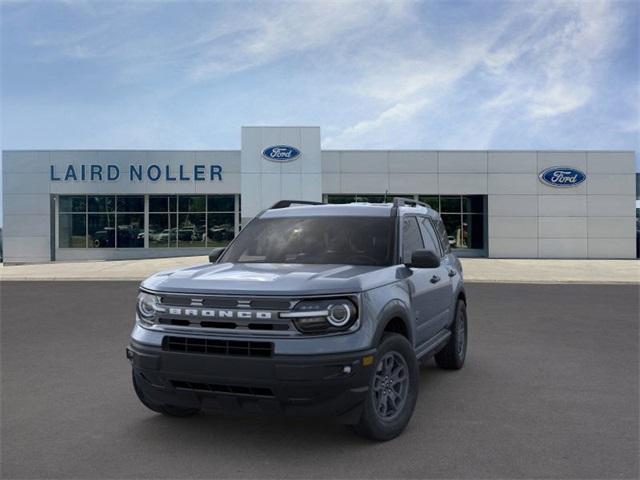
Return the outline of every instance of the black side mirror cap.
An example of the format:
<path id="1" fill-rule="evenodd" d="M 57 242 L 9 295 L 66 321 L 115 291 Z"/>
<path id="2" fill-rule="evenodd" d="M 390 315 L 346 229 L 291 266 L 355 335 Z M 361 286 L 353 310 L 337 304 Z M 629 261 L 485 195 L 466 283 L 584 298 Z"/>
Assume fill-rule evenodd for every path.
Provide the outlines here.
<path id="1" fill-rule="evenodd" d="M 209 262 L 212 263 L 216 263 L 220 256 L 224 253 L 225 249 L 224 247 L 217 247 L 212 250 L 209 255 Z"/>
<path id="2" fill-rule="evenodd" d="M 413 268 L 436 268 L 440 266 L 441 262 L 440 256 L 431 250 L 421 249 L 419 250 L 415 250 L 412 254 L 411 263 L 406 265 Z"/>

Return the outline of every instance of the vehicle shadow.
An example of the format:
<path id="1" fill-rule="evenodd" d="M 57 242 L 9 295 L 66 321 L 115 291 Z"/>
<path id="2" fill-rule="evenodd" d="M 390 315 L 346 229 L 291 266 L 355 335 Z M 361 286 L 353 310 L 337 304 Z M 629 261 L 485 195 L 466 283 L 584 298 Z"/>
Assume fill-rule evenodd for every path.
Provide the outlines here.
<path id="1" fill-rule="evenodd" d="M 278 450 L 285 446 L 298 450 L 310 447 L 324 447 L 366 445 L 375 445 L 376 443 L 357 436 L 349 427 L 329 418 L 267 416 L 252 414 L 230 414 L 207 410 L 189 418 L 173 418 L 148 412 L 148 415 L 137 415 L 137 421 L 131 424 L 129 433 L 140 436 L 149 447 L 161 447 L 166 444 L 167 436 L 178 437 L 191 446 L 201 444 L 222 449 L 229 448 L 251 448 L 259 445 L 263 451 L 272 449 Z M 420 368 L 420 394 L 416 408 L 420 408 L 429 390 L 435 388 L 443 381 L 447 373 L 440 370 L 431 361 Z M 413 428 L 410 422 L 408 429 Z"/>

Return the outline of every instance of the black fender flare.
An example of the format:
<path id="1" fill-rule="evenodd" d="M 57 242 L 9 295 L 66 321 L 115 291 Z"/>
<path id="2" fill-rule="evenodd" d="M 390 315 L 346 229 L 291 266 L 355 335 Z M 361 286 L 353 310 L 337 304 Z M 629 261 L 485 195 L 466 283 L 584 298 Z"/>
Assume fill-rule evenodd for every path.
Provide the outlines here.
<path id="1" fill-rule="evenodd" d="M 398 318 L 403 322 L 409 342 L 414 346 L 414 333 L 413 322 L 411 322 L 411 317 L 410 308 L 405 303 L 397 299 L 395 299 L 390 301 L 384 306 L 379 315 L 379 319 L 373 340 L 374 346 L 379 344 L 387 326 L 393 319 Z"/>

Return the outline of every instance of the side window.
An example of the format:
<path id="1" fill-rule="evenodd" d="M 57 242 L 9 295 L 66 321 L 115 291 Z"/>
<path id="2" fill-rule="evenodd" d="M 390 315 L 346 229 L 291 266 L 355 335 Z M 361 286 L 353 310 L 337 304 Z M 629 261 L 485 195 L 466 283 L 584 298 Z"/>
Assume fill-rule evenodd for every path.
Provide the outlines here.
<path id="1" fill-rule="evenodd" d="M 402 257 L 404 262 L 410 262 L 413 251 L 415 250 L 424 248 L 417 220 L 415 217 L 404 217 L 403 220 L 402 245 Z"/>
<path id="2" fill-rule="evenodd" d="M 442 257 L 442 250 L 440 246 L 440 242 L 434 231 L 431 223 L 428 218 L 420 217 L 419 222 L 425 246 L 424 248 L 432 251 L 438 255 Z"/>
<path id="3" fill-rule="evenodd" d="M 447 254 L 451 252 L 450 246 L 449 239 L 443 222 L 441 218 L 434 221 L 437 233 L 440 238 L 440 240 L 444 253 Z"/>

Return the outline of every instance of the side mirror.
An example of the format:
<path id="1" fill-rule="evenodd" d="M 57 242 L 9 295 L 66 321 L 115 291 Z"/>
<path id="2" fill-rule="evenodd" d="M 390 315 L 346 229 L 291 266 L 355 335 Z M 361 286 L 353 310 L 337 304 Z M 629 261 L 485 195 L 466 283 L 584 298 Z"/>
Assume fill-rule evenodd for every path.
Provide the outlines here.
<path id="1" fill-rule="evenodd" d="M 225 249 L 224 247 L 217 247 L 212 250 L 209 255 L 209 262 L 212 263 L 216 263 L 220 256 L 224 253 Z"/>
<path id="2" fill-rule="evenodd" d="M 439 255 L 432 251 L 424 249 L 416 250 L 412 253 L 411 263 L 406 265 L 413 268 L 436 268 L 440 266 L 441 262 Z"/>

